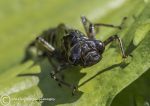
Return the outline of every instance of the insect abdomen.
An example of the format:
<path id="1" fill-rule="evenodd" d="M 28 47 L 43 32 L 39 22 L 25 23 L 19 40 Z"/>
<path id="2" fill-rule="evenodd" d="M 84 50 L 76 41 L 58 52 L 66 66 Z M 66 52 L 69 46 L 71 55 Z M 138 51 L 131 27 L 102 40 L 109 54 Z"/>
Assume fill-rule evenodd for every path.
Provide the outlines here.
<path id="1" fill-rule="evenodd" d="M 43 32 L 41 36 L 43 39 L 44 37 L 44 41 L 45 40 L 49 43 L 57 50 L 61 50 L 62 41 L 64 36 L 65 36 L 65 30 L 67 30 L 66 26 L 64 24 L 60 24 L 60 25 L 57 26 L 59 27 L 49 29 L 49 30 Z"/>

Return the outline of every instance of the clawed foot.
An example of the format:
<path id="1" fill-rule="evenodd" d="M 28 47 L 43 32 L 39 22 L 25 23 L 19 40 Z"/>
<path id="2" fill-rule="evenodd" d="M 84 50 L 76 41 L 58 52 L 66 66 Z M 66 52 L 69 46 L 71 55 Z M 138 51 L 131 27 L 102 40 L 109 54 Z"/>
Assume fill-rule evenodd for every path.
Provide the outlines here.
<path id="1" fill-rule="evenodd" d="M 129 54 L 131 55 L 127 55 L 123 56 L 122 57 L 124 61 L 127 57 L 133 57 L 133 55 Z"/>

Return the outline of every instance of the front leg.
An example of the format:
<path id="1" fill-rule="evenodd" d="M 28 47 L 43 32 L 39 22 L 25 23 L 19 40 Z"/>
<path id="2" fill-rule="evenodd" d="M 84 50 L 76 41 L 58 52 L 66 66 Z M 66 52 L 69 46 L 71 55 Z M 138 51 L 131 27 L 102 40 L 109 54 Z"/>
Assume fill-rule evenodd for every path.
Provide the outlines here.
<path id="1" fill-rule="evenodd" d="M 88 20 L 85 16 L 82 16 L 81 19 L 83 25 L 85 30 L 88 37 L 88 38 L 92 39 L 96 39 L 95 38 L 96 33 L 98 33 L 98 30 L 95 29 L 98 29 L 100 27 L 109 27 L 114 28 L 121 29 L 121 27 L 124 23 L 127 18 L 125 17 L 123 18 L 121 24 L 118 26 L 113 25 L 111 24 L 97 23 L 93 23 Z"/>
<path id="2" fill-rule="evenodd" d="M 45 47 L 45 50 L 51 53 L 55 51 L 55 48 L 49 43 L 41 37 L 37 37 L 36 39 L 37 43 L 41 43 L 40 44 L 44 49 Z"/>
<path id="3" fill-rule="evenodd" d="M 93 23 L 88 20 L 85 16 L 82 16 L 81 19 L 81 21 L 85 30 L 86 34 L 87 34 L 88 38 L 93 39 L 95 38 L 95 33 L 96 35 L 95 30 L 95 28 Z"/>
<path id="4" fill-rule="evenodd" d="M 22 63 L 26 62 L 26 61 L 31 59 L 35 61 L 38 61 L 44 58 L 45 56 L 46 58 L 46 52 L 38 48 L 40 47 L 38 47 L 39 45 L 37 47 L 37 43 L 42 42 L 39 40 L 41 39 L 37 39 L 33 41 L 25 48 L 25 55 L 22 61 L 20 62 Z M 42 43 L 43 44 L 40 43 L 40 46 L 43 48 L 45 48 L 44 44 Z M 52 52 L 52 51 L 53 50 L 49 51 Z"/>
<path id="5" fill-rule="evenodd" d="M 62 72 L 67 66 L 68 68 L 69 63 L 68 65 L 67 63 L 62 65 L 56 66 L 54 64 L 50 58 L 49 59 L 49 60 L 54 69 L 55 70 L 50 73 L 52 79 L 53 79 L 58 82 L 59 87 L 60 86 L 63 85 L 67 87 L 72 89 L 72 95 L 74 95 L 76 90 L 77 90 L 77 88 L 74 84 L 70 84 L 64 81 L 63 78 L 59 78 L 56 76 L 60 74 L 60 72 Z"/>
<path id="6" fill-rule="evenodd" d="M 74 84 L 70 84 L 61 79 L 58 78 L 55 73 L 51 73 L 50 76 L 51 74 L 51 78 L 52 78 L 58 82 L 58 83 L 63 85 L 67 87 L 72 89 L 72 95 L 74 95 L 77 89 L 77 88 Z"/>
<path id="7" fill-rule="evenodd" d="M 38 43 L 39 43 L 45 48 L 47 52 L 46 51 L 49 60 L 54 69 L 54 71 L 50 73 L 51 77 L 52 78 L 58 82 L 60 86 L 61 84 L 66 86 L 72 89 L 73 91 L 72 90 L 72 94 L 73 96 L 76 90 L 78 88 L 72 84 L 70 84 L 61 79 L 57 77 L 57 73 L 58 75 L 66 66 L 67 68 L 67 64 L 65 67 L 64 65 L 60 66 L 56 67 L 58 66 L 54 66 L 56 65 L 52 62 L 50 53 L 54 53 L 55 52 L 55 48 L 46 41 L 41 37 L 39 37 L 36 39 Z"/>
<path id="8" fill-rule="evenodd" d="M 112 41 L 117 40 L 119 42 L 119 46 L 121 50 L 122 56 L 122 58 L 126 58 L 127 56 L 125 53 L 123 45 L 121 39 L 117 36 L 119 35 L 114 35 L 112 36 L 111 36 L 103 42 L 105 46 L 112 42 Z"/>

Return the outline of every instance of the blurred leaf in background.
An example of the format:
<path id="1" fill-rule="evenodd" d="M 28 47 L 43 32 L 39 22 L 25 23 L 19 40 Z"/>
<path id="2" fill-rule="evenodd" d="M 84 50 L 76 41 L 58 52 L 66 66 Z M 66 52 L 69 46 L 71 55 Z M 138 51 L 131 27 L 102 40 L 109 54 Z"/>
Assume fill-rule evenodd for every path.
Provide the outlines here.
<path id="1" fill-rule="evenodd" d="M 123 106 L 121 101 L 127 101 L 126 104 L 130 104 L 132 106 L 142 106 L 143 103 L 149 104 L 149 94 L 148 92 L 149 84 L 147 80 L 147 74 L 150 67 L 150 30 L 150 5 L 149 0 L 107 0 L 103 1 L 95 0 L 92 1 L 88 0 L 82 0 L 71 1 L 67 0 L 59 1 L 50 1 L 46 0 L 40 1 L 32 0 L 10 0 L 4 1 L 0 0 L 0 53 L 0 95 L 9 95 L 11 99 L 9 106 L 23 105 L 40 106 L 56 105 L 61 106 L 70 106 L 74 105 L 81 106 L 110 106 L 113 100 L 113 106 Z M 71 67 L 63 72 L 66 81 L 79 85 L 79 92 L 75 96 L 71 97 L 71 90 L 63 86 L 60 88 L 54 80 L 50 78 L 49 74 L 52 69 L 52 67 L 46 59 L 35 65 L 33 65 L 33 61 L 29 61 L 23 64 L 20 63 L 24 56 L 25 47 L 43 31 L 51 27 L 54 27 L 63 22 L 69 26 L 84 31 L 81 24 L 80 19 L 80 15 L 84 15 L 93 22 L 111 23 L 115 25 L 119 25 L 123 17 L 127 16 L 128 18 L 121 31 L 107 28 L 101 28 L 97 38 L 103 41 L 110 36 L 117 33 L 123 40 L 127 53 L 133 55 L 128 57 L 125 63 L 122 62 L 120 52 L 115 41 L 113 44 L 106 48 L 102 61 L 92 67 L 81 69 L 78 67 Z M 38 100 L 32 101 L 16 101 L 12 98 L 33 98 Z M 139 98 L 135 95 L 139 95 L 139 91 L 135 89 L 139 86 L 142 86 L 141 89 L 145 90 Z M 40 100 L 43 98 L 51 98 L 52 100 L 48 101 Z M 130 89 L 136 90 L 132 94 Z M 133 95 L 130 100 L 130 94 Z"/>

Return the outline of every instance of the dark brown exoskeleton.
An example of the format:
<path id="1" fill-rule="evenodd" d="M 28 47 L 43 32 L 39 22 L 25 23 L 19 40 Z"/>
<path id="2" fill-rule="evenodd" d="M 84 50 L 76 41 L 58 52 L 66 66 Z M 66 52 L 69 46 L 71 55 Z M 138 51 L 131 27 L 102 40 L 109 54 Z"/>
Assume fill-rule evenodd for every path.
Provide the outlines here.
<path id="1" fill-rule="evenodd" d="M 85 16 L 82 16 L 81 19 L 87 36 L 86 36 L 81 32 L 78 30 L 72 29 L 65 26 L 64 24 L 60 24 L 58 27 L 50 29 L 44 32 L 40 36 L 36 38 L 36 40 L 29 45 L 26 50 L 27 52 L 32 46 L 36 47 L 38 51 L 40 51 L 39 55 L 46 54 L 46 58 L 47 56 L 51 63 L 52 62 L 51 59 L 52 57 L 59 61 L 62 65 L 60 66 L 55 67 L 54 65 L 55 69 L 52 73 L 51 71 L 51 76 L 54 80 L 58 81 L 59 84 L 62 84 L 73 89 L 72 95 L 73 94 L 77 88 L 76 86 L 67 83 L 61 79 L 57 78 L 56 75 L 57 74 L 66 66 L 71 65 L 79 65 L 84 67 L 88 67 L 93 65 L 97 63 L 102 59 L 102 55 L 105 49 L 105 46 L 112 42 L 112 41 L 117 40 L 119 43 L 122 55 L 122 58 L 126 58 L 126 57 L 122 43 L 121 39 L 116 35 L 114 35 L 110 37 L 103 42 L 95 39 L 96 32 L 95 28 L 102 27 L 100 26 L 116 28 L 121 29 L 121 26 L 114 26 L 114 25 L 98 23 L 94 24 L 88 20 Z"/>

